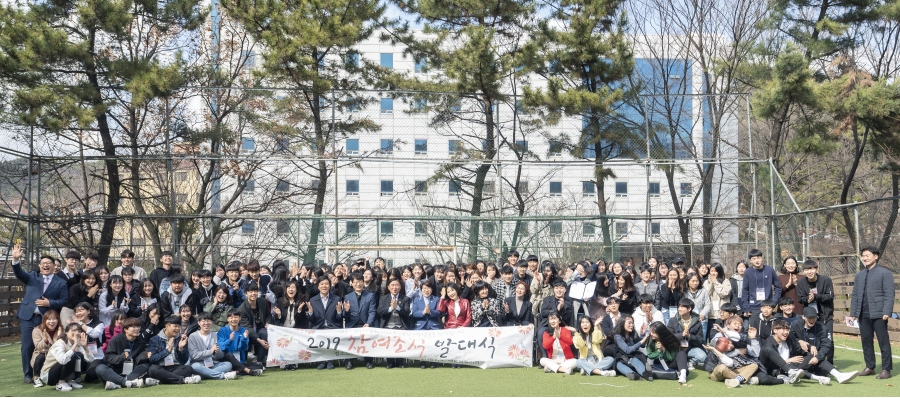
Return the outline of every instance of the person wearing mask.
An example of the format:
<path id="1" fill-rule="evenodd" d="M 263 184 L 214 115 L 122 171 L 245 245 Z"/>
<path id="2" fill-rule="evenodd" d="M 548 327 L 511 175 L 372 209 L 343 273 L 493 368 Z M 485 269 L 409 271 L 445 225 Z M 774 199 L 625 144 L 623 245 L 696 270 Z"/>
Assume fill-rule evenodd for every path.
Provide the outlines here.
<path id="1" fill-rule="evenodd" d="M 895 287 L 892 272 L 879 264 L 880 250 L 872 245 L 861 249 L 860 258 L 865 268 L 856 274 L 851 297 L 850 320 L 854 321 L 858 320 L 865 365 L 865 369 L 861 372 L 859 376 L 873 376 L 876 362 L 875 358 L 873 337 L 877 337 L 881 355 L 882 371 L 878 374 L 877 379 L 886 379 L 891 377 L 892 365 L 892 359 L 891 346 L 887 326 L 887 322 L 892 313 L 895 300 Z"/>
<path id="2" fill-rule="evenodd" d="M 129 249 L 125 249 L 121 254 L 121 265 L 113 269 L 110 275 L 121 275 L 122 270 L 126 268 L 131 268 L 135 271 L 134 274 L 134 279 L 141 281 L 149 277 L 145 270 L 141 267 L 135 267 L 134 264 L 135 253 Z"/>
<path id="3" fill-rule="evenodd" d="M 831 278 L 825 275 L 818 275 L 818 263 L 813 260 L 806 260 L 803 264 L 803 271 L 805 278 L 798 279 L 797 286 L 798 301 L 806 307 L 810 307 L 816 309 L 819 321 L 824 325 L 827 331 L 827 337 L 833 341 L 833 335 L 834 321 L 833 317 L 834 311 L 834 287 Z M 832 346 L 827 357 L 828 361 L 834 363 L 834 350 Z"/>
<path id="4" fill-rule="evenodd" d="M 344 328 L 348 329 L 353 328 L 367 328 L 371 326 L 375 326 L 377 301 L 374 294 L 365 290 L 362 273 L 358 272 L 353 272 L 350 276 L 350 281 L 353 291 L 344 296 L 343 311 Z M 367 369 L 374 369 L 374 360 L 370 357 L 363 357 Z M 352 359 L 346 359 L 346 370 L 350 370 L 353 368 Z"/>
<path id="5" fill-rule="evenodd" d="M 410 300 L 403 291 L 404 284 L 399 278 L 391 277 L 387 280 L 385 293 L 380 297 L 377 312 L 381 328 L 396 330 L 410 330 Z M 390 369 L 396 366 L 402 368 L 404 367 L 402 359 L 396 358 L 386 358 L 386 368 Z"/>
<path id="6" fill-rule="evenodd" d="M 532 324 L 533 315 L 532 314 L 532 306 L 528 296 L 529 292 L 525 281 L 520 281 L 516 283 L 515 296 L 504 300 L 503 317 L 503 324 L 506 326 L 520 326 Z"/>
<path id="7" fill-rule="evenodd" d="M 104 354 L 104 360 L 96 368 L 96 373 L 99 379 L 105 383 L 105 390 L 112 390 L 124 387 L 129 388 L 139 388 L 145 386 L 159 385 L 159 380 L 149 377 L 144 377 L 150 369 L 150 354 L 146 349 L 146 341 L 140 337 L 141 331 L 140 321 L 135 318 L 127 318 L 123 323 L 123 333 L 116 336 L 111 340 Z"/>
<path id="8" fill-rule="evenodd" d="M 411 302 L 411 317 L 415 330 L 438 330 L 442 329 L 441 319 L 442 314 L 439 310 L 439 298 L 434 295 L 434 285 L 431 280 L 426 280 L 420 287 L 420 294 L 416 295 Z M 435 369 L 435 363 L 429 363 L 425 361 L 421 361 L 419 366 L 423 369 L 429 366 Z"/>
<path id="9" fill-rule="evenodd" d="M 188 349 L 190 360 L 190 365 L 194 373 L 205 379 L 235 380 L 238 372 L 232 369 L 247 369 L 232 355 L 224 352 L 218 345 L 217 336 L 211 331 L 212 319 L 209 313 L 204 313 L 198 315 L 199 329 L 188 336 Z"/>
<path id="10" fill-rule="evenodd" d="M 741 299 L 741 303 L 740 307 L 745 317 L 750 317 L 759 313 L 762 301 L 767 300 L 777 303 L 781 296 L 782 288 L 774 269 L 770 266 L 763 264 L 763 257 L 762 252 L 758 249 L 751 249 L 748 255 L 751 266 L 744 274 L 743 279 Z"/>
<path id="11" fill-rule="evenodd" d="M 165 319 L 165 328 L 149 340 L 147 351 L 150 355 L 149 359 L 150 367 L 148 372 L 149 376 L 158 380 L 164 384 L 198 384 L 202 378 L 198 375 L 194 375 L 192 367 L 188 366 L 190 359 L 188 348 L 188 335 L 180 333 L 181 319 L 174 314 Z"/>
<path id="12" fill-rule="evenodd" d="M 66 282 L 53 274 L 54 259 L 49 256 L 42 256 L 39 262 L 38 269 L 28 273 L 23 270 L 20 261 L 23 255 L 20 244 L 16 244 L 11 251 L 12 267 L 16 278 L 25 285 L 25 294 L 18 308 L 16 315 L 19 320 L 21 344 L 21 360 L 25 384 L 33 384 L 33 370 L 30 365 L 34 350 L 34 345 L 31 337 L 33 330 L 41 324 L 44 314 L 51 309 L 59 312 L 67 301 L 68 289 Z"/>

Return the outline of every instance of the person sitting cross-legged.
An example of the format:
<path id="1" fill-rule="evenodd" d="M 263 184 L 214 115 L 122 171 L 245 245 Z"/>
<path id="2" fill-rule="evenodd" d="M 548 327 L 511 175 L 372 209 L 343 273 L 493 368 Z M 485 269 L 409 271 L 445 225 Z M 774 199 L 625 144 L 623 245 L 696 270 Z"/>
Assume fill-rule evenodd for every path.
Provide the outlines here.
<path id="1" fill-rule="evenodd" d="M 181 326 L 181 319 L 176 315 L 170 315 L 165 320 L 165 328 L 149 340 L 148 351 L 151 355 L 149 360 L 150 364 L 149 375 L 165 384 L 196 384 L 200 382 L 200 375 L 193 375 L 193 369 L 185 363 L 189 363 L 188 340 L 188 335 L 178 338 Z"/>
<path id="2" fill-rule="evenodd" d="M 236 369 L 244 368 L 240 362 L 230 354 L 225 352 L 218 346 L 217 337 L 211 330 L 213 322 L 212 316 L 205 312 L 200 314 L 198 318 L 199 330 L 191 334 L 188 338 L 188 349 L 191 361 L 191 366 L 194 372 L 203 378 L 212 379 L 232 380 L 236 379 L 237 373 Z"/>

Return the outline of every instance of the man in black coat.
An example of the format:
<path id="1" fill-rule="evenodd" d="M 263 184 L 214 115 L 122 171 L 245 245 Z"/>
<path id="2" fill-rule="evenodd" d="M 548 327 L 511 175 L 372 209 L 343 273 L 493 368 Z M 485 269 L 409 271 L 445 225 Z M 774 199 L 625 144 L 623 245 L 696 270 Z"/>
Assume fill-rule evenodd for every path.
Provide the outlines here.
<path id="1" fill-rule="evenodd" d="M 241 317 L 240 326 L 244 327 L 249 333 L 249 338 L 250 344 L 255 346 L 255 354 L 258 361 L 264 364 L 269 348 L 267 330 L 268 325 L 274 323 L 272 315 L 268 308 L 267 303 L 258 299 L 259 288 L 255 282 L 249 282 L 245 287 L 247 299 L 237 310 Z"/>
<path id="2" fill-rule="evenodd" d="M 892 364 L 892 354 L 887 325 L 887 321 L 891 316 L 895 299 L 895 287 L 892 272 L 877 264 L 881 253 L 877 248 L 871 246 L 861 249 L 860 257 L 866 268 L 855 275 L 851 299 L 850 319 L 859 321 L 860 335 L 866 368 L 860 373 L 861 377 L 874 374 L 875 360 L 873 337 L 877 337 L 881 354 L 882 364 L 882 372 L 875 378 L 882 379 L 891 378 Z"/>
<path id="3" fill-rule="evenodd" d="M 387 284 L 388 293 L 381 296 L 376 311 L 378 318 L 379 327 L 389 329 L 398 329 L 407 330 L 411 329 L 410 314 L 410 299 L 403 293 L 403 284 L 399 280 L 394 278 L 389 280 Z M 395 358 L 386 358 L 387 363 L 386 368 L 390 369 L 396 366 L 403 368 L 403 360 Z"/>

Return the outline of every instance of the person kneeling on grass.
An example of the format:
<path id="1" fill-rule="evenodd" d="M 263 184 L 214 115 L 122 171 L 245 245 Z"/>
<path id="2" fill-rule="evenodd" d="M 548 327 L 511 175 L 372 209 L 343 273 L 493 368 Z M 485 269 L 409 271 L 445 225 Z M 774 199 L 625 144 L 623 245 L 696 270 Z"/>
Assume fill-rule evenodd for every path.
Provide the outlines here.
<path id="1" fill-rule="evenodd" d="M 153 386 L 159 384 L 158 380 L 150 377 L 144 378 L 150 366 L 149 362 L 150 354 L 146 349 L 146 341 L 140 337 L 141 331 L 141 322 L 136 318 L 127 318 L 123 323 L 123 333 L 115 336 L 110 341 L 104 354 L 104 361 L 96 366 L 96 373 L 99 379 L 105 382 L 105 389 L 112 390 L 123 387 L 132 388 L 139 388 L 145 386 Z"/>
<path id="2" fill-rule="evenodd" d="M 199 374 L 202 378 L 213 379 L 232 380 L 236 379 L 237 373 L 236 369 L 244 369 L 243 365 L 230 354 L 226 353 L 219 348 L 217 341 L 217 336 L 210 332 L 213 323 L 212 316 L 205 312 L 200 314 L 198 319 L 199 329 L 188 337 L 188 347 L 191 363 L 194 373 Z"/>
<path id="3" fill-rule="evenodd" d="M 186 364 L 190 360 L 187 346 L 188 336 L 184 334 L 178 339 L 181 327 L 181 318 L 176 315 L 170 315 L 165 320 L 165 328 L 155 336 L 150 339 L 148 350 L 151 355 L 149 360 L 151 364 L 148 374 L 166 384 L 197 384 L 201 379 L 199 375 L 193 375 L 193 369 Z"/>
<path id="4" fill-rule="evenodd" d="M 216 336 L 217 344 L 220 349 L 226 354 L 238 359 L 236 363 L 232 361 L 232 366 L 239 374 L 244 375 L 259 376 L 264 371 L 261 369 L 250 369 L 245 366 L 247 359 L 247 352 L 249 348 L 249 331 L 240 326 L 241 314 L 235 310 L 229 312 L 227 317 L 228 325 L 219 329 Z M 235 365 L 240 363 L 240 367 Z"/>

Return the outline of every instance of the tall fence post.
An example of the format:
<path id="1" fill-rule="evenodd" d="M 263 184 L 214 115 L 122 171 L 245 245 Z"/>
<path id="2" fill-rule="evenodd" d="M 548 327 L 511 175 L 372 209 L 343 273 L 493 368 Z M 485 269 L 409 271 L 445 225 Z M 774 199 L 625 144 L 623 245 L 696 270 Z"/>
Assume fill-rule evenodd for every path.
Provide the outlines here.
<path id="1" fill-rule="evenodd" d="M 777 233 L 775 223 L 775 201 L 774 178 L 774 166 L 771 156 L 768 160 L 769 164 L 770 199 L 770 236 L 771 246 L 770 250 L 771 254 L 770 261 L 776 261 L 779 257 L 776 252 L 776 245 Z"/>
<path id="2" fill-rule="evenodd" d="M 854 229 L 856 246 L 855 244 L 855 255 L 853 256 L 856 261 L 857 267 L 857 272 L 862 270 L 862 265 L 858 256 L 860 252 L 860 248 L 859 217 L 858 206 L 854 206 L 854 210 L 855 224 Z"/>

